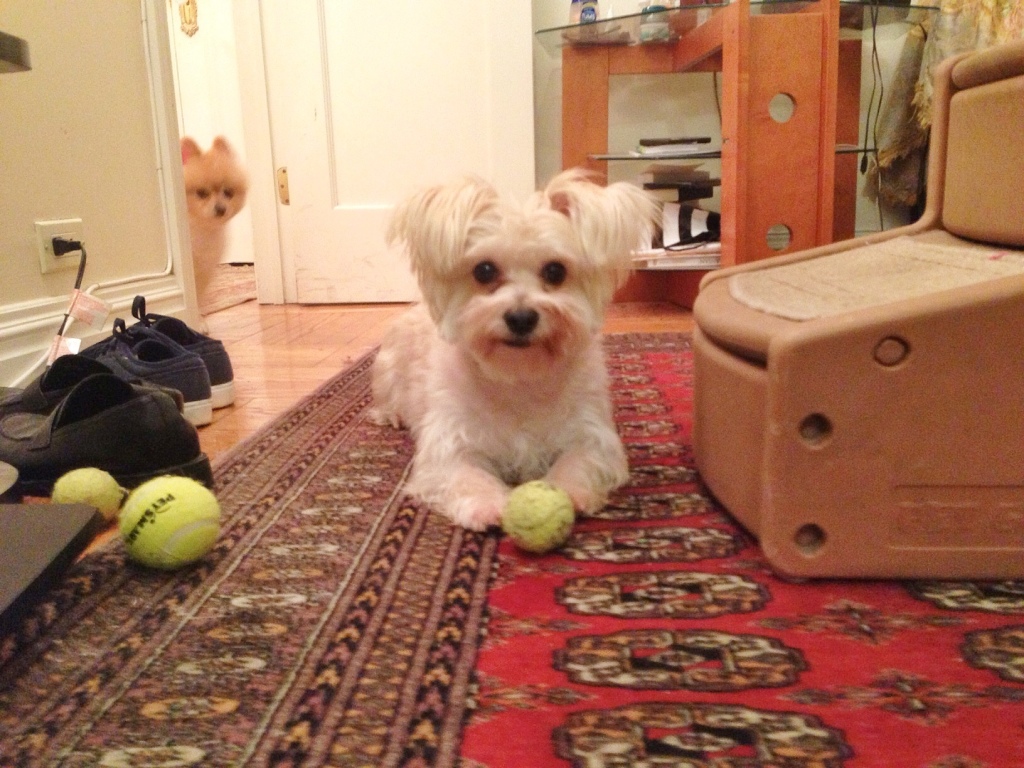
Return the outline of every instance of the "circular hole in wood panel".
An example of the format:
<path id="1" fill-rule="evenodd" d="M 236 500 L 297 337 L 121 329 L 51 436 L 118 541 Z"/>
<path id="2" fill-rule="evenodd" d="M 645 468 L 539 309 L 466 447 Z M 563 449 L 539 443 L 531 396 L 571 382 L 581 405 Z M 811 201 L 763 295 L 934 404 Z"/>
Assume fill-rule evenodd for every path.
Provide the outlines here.
<path id="1" fill-rule="evenodd" d="M 775 122 L 782 123 L 788 122 L 792 117 L 795 111 L 795 101 L 789 94 L 783 93 L 778 93 L 769 101 L 769 114 Z"/>
<path id="2" fill-rule="evenodd" d="M 823 528 L 813 523 L 804 525 L 798 530 L 794 536 L 794 543 L 799 551 L 806 557 L 812 557 L 818 554 L 826 542 L 827 536 Z"/>
<path id="3" fill-rule="evenodd" d="M 788 226 L 781 224 L 776 224 L 769 228 L 766 235 L 766 240 L 769 248 L 774 251 L 780 251 L 788 247 L 792 240 L 792 231 Z"/>
<path id="4" fill-rule="evenodd" d="M 813 446 L 819 446 L 829 439 L 833 431 L 833 426 L 831 422 L 825 415 L 818 413 L 812 413 L 804 418 L 799 425 L 799 434 L 806 444 Z"/>

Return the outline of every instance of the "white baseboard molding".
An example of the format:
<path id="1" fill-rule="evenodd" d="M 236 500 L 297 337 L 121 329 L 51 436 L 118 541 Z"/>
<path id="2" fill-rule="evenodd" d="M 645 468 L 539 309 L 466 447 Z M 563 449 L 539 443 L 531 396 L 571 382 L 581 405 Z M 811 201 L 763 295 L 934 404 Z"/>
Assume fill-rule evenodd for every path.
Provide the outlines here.
<path id="1" fill-rule="evenodd" d="M 67 296 L 47 298 L 0 307 L 0 386 L 23 386 L 44 369 L 45 357 L 67 311 L 71 293 Z M 82 339 L 82 348 L 109 336 L 114 319 L 121 316 L 129 326 L 135 322 L 131 314 L 132 303 L 136 295 L 145 295 L 148 312 L 185 317 L 186 308 L 183 290 L 176 275 L 148 277 L 107 288 L 100 288 L 92 293 L 107 302 L 112 309 L 102 330 L 96 330 L 79 322 L 72 322 L 65 331 L 66 336 Z"/>

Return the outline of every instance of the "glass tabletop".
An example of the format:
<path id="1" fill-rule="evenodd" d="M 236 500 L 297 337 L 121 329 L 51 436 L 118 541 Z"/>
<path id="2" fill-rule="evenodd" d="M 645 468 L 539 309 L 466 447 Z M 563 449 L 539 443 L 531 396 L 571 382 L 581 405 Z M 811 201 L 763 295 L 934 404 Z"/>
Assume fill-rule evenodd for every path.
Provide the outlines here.
<path id="1" fill-rule="evenodd" d="M 712 2 L 666 8 L 653 5 L 641 12 L 604 17 L 592 22 L 560 25 L 537 30 L 535 36 L 547 49 L 556 50 L 566 45 L 620 45 L 663 44 L 675 42 L 684 33 L 706 22 L 717 11 L 728 6 L 730 2 Z M 865 30 L 881 24 L 904 22 L 915 23 L 921 20 L 928 14 L 939 10 L 938 5 L 914 5 L 898 0 L 840 0 L 840 26 L 844 31 Z M 796 12 L 813 7 L 823 0 L 750 0 L 750 12 L 754 15 Z"/>

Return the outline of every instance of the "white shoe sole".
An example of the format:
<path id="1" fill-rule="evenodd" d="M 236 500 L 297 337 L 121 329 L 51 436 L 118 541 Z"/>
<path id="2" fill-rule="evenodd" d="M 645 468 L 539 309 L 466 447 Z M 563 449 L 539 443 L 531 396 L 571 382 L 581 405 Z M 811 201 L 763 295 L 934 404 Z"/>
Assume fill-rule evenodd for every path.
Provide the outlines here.
<path id="1" fill-rule="evenodd" d="M 226 383 L 212 387 L 212 409 L 218 409 L 231 405 L 235 399 L 235 386 L 233 380 Z"/>
<path id="2" fill-rule="evenodd" d="M 213 410 L 212 399 L 189 401 L 184 402 L 183 414 L 188 421 L 194 426 L 203 426 L 211 423 Z"/>

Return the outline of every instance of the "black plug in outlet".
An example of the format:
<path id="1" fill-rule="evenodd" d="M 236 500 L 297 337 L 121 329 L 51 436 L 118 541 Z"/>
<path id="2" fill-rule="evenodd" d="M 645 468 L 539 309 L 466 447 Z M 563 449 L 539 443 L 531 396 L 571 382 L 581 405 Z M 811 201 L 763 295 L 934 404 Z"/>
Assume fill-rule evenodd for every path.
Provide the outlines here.
<path id="1" fill-rule="evenodd" d="M 56 236 L 51 239 L 54 256 L 59 257 L 63 256 L 69 253 L 77 252 L 82 250 L 82 244 L 80 241 L 63 237 Z"/>

